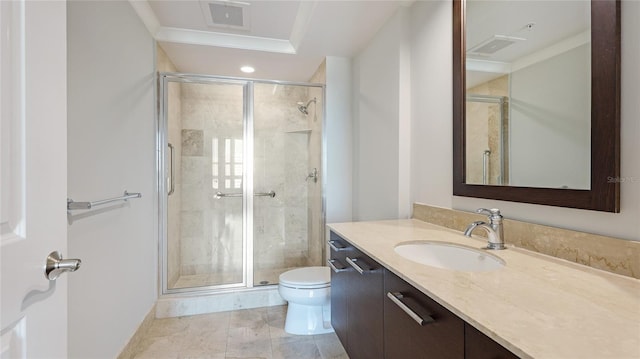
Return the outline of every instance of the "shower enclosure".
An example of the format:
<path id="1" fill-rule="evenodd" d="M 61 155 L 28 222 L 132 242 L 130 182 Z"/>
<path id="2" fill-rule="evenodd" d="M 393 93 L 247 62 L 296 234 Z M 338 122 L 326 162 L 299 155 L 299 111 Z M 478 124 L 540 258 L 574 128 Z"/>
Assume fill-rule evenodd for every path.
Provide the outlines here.
<path id="1" fill-rule="evenodd" d="M 160 105 L 158 151 L 161 252 L 162 261 L 161 278 L 163 294 L 198 291 L 247 288 L 276 284 L 281 273 L 292 268 L 316 265 L 321 265 L 323 257 L 322 139 L 324 86 L 317 84 L 280 82 L 169 73 L 160 73 L 159 77 Z"/>
<path id="2" fill-rule="evenodd" d="M 466 183 L 473 184 L 505 185 L 509 183 L 508 152 L 509 118 L 509 102 L 507 96 L 494 96 L 474 94 L 468 94 L 466 100 L 466 170 Z"/>

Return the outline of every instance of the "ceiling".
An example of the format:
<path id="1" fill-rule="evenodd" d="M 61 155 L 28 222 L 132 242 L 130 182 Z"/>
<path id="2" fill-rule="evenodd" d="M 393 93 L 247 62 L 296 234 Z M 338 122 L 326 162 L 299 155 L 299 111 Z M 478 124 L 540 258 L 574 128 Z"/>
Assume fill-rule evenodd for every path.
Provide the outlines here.
<path id="1" fill-rule="evenodd" d="M 251 0 L 247 1 L 143 0 L 131 0 L 132 5 L 156 40 L 176 66 L 179 72 L 303 82 L 308 82 L 326 56 L 352 57 L 360 51 L 400 6 L 409 6 L 413 1 L 384 0 L 352 1 L 319 0 L 293 1 Z M 217 26 L 209 23 L 214 17 L 221 21 L 239 21 L 245 28 Z M 240 72 L 240 66 L 251 65 L 256 69 L 252 75 Z"/>
<path id="2" fill-rule="evenodd" d="M 557 1 L 524 0 L 514 1 L 468 0 L 466 4 L 467 89 L 471 87 L 527 66 L 589 42 L 590 38 L 590 2 L 586 0 Z M 501 37 L 514 39 L 511 44 L 490 54 L 478 54 L 475 50 L 483 45 Z"/>

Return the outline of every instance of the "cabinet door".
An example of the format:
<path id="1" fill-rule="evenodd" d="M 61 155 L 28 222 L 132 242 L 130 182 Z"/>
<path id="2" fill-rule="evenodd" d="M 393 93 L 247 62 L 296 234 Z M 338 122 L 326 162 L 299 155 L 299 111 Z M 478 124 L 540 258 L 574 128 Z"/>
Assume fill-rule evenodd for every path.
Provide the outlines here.
<path id="1" fill-rule="evenodd" d="M 441 359 L 464 359 L 464 321 L 388 270 L 384 270 L 384 355 L 386 359 L 424 359 L 428 358 Z"/>
<path id="2" fill-rule="evenodd" d="M 519 357 L 512 353 L 501 345 L 485 335 L 469 324 L 465 323 L 465 359 L 517 359 Z"/>
<path id="3" fill-rule="evenodd" d="M 350 359 L 380 359 L 384 357 L 383 346 L 383 268 L 376 262 L 355 248 L 347 254 L 345 260 L 351 268 L 347 273 L 348 287 L 347 305 L 348 341 L 347 353 Z"/>
<path id="4" fill-rule="evenodd" d="M 346 255 L 349 251 L 350 245 L 331 231 L 329 244 L 330 246 L 330 255 L 328 261 L 329 266 L 332 268 L 331 277 L 331 323 L 337 336 L 345 349 L 348 348 L 347 327 L 347 297 L 349 285 L 348 284 L 349 276 L 348 272 L 350 267 L 346 264 L 345 259 Z"/>

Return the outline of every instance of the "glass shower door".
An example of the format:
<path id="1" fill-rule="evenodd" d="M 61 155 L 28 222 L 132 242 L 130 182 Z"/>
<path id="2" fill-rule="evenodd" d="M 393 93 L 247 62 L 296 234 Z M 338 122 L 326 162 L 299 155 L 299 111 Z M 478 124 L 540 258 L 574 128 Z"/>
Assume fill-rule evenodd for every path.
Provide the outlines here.
<path id="1" fill-rule="evenodd" d="M 184 74 L 161 74 L 161 117 L 159 138 L 162 146 L 159 159 L 163 193 L 160 199 L 162 226 L 162 293 L 168 294 L 277 284 L 279 275 L 292 268 L 321 265 L 323 256 L 322 161 L 323 87 L 316 84 L 287 84 Z"/>
<path id="2" fill-rule="evenodd" d="M 167 127 L 167 174 L 168 182 L 166 250 L 166 282 L 168 291 L 199 287 L 234 287 L 246 285 L 246 240 L 244 230 L 244 152 L 246 83 L 217 81 L 195 83 L 176 78 L 166 84 L 165 96 Z"/>
<path id="3" fill-rule="evenodd" d="M 321 265 L 322 259 L 322 184 L 319 171 L 321 167 L 322 98 L 323 92 L 321 87 L 264 83 L 255 83 L 253 97 L 253 148 L 253 186 L 255 193 L 253 203 L 253 286 L 278 284 L 279 274 L 292 268 Z M 271 192 L 275 193 L 275 197 L 258 195 Z"/>

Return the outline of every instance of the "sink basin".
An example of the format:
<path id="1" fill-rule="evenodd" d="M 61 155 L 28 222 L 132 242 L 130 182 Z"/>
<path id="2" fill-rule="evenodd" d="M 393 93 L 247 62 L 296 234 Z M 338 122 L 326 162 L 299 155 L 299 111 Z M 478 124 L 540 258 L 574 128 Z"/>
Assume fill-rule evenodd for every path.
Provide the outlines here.
<path id="1" fill-rule="evenodd" d="M 505 262 L 501 259 L 484 251 L 460 245 L 445 242 L 425 241 L 417 242 L 401 243 L 394 248 L 395 252 L 401 256 L 415 262 L 439 268 L 463 271 L 480 272 L 496 270 L 504 267 Z"/>

